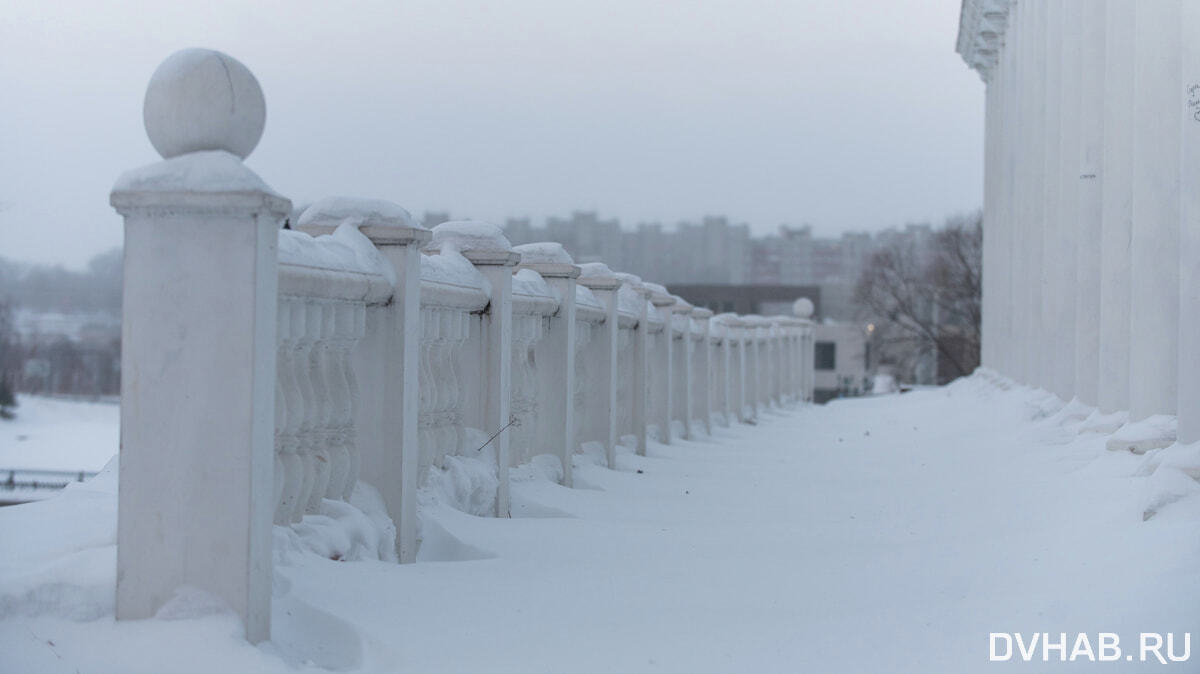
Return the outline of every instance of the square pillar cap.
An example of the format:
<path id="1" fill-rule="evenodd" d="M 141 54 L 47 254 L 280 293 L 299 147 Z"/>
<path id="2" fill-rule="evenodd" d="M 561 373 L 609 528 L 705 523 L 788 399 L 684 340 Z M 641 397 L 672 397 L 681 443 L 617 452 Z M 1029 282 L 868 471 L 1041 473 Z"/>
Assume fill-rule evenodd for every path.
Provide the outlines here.
<path id="1" fill-rule="evenodd" d="M 640 276 L 624 272 L 615 272 L 614 274 L 617 278 L 640 296 L 647 299 L 654 293 L 642 280 Z"/>
<path id="2" fill-rule="evenodd" d="M 253 171 L 244 165 L 239 157 L 223 150 L 208 150 L 187 153 L 124 172 L 114 184 L 109 203 L 123 216 L 138 211 L 163 211 L 189 213 L 208 213 L 269 212 L 281 218 L 291 211 L 291 202 L 274 191 Z"/>
<path id="3" fill-rule="evenodd" d="M 532 269 L 545 278 L 577 278 L 580 274 L 580 267 L 574 264 L 573 260 L 560 243 L 554 242 L 541 242 L 521 245 L 512 248 L 521 255 L 519 269 Z"/>
<path id="4" fill-rule="evenodd" d="M 667 292 L 664 286 L 656 283 L 644 282 L 642 285 L 650 291 L 650 300 L 653 305 L 657 307 L 663 307 L 675 304 L 675 298 Z"/>
<path id="5" fill-rule="evenodd" d="M 432 241 L 426 246 L 425 251 L 433 253 L 439 253 L 445 250 L 455 250 L 476 266 L 514 266 L 520 262 L 521 254 L 514 250 L 500 228 L 494 224 L 481 221 L 450 221 L 432 228 Z"/>
<path id="6" fill-rule="evenodd" d="M 385 200 L 335 196 L 320 199 L 306 209 L 297 221 L 295 228 L 315 236 L 331 233 L 340 225 L 346 222 L 355 223 L 360 232 L 377 245 L 422 245 L 432 237 L 432 233 L 413 219 L 407 210 L 397 204 Z"/>
<path id="7" fill-rule="evenodd" d="M 672 313 L 687 315 L 692 313 L 695 307 L 678 295 L 672 295 L 671 297 L 674 302 L 671 308 Z"/>
<path id="8" fill-rule="evenodd" d="M 594 290 L 616 290 L 625 282 L 604 263 L 598 262 L 579 264 L 580 271 L 579 284 Z"/>

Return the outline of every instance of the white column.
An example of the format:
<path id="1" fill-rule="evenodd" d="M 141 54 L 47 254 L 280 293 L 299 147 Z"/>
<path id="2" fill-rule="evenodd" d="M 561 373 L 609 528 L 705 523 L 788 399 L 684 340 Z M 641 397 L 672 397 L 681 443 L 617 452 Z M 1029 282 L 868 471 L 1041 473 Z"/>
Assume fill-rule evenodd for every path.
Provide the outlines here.
<path id="1" fill-rule="evenodd" d="M 694 307 L 681 298 L 674 296 L 675 303 L 671 307 L 672 316 L 679 315 L 682 319 L 682 338 L 679 346 L 682 351 L 679 358 L 680 370 L 673 373 L 674 381 L 671 387 L 675 399 L 673 403 L 676 409 L 682 410 L 683 439 L 694 439 L 694 433 L 691 425 L 693 393 L 693 376 L 692 361 L 694 354 L 694 345 L 691 338 L 691 326 L 690 316 Z"/>
<path id="2" fill-rule="evenodd" d="M 1020 239 L 1022 243 L 1022 302 L 1023 326 L 1021 345 L 1023 356 L 1023 382 L 1032 387 L 1045 385 L 1045 369 L 1041 355 L 1050 348 L 1042 329 L 1042 233 L 1045 208 L 1044 190 L 1045 164 L 1041 149 L 1044 143 L 1045 87 L 1046 68 L 1045 64 L 1044 21 L 1047 7 L 1044 3 L 1020 5 L 1026 9 L 1022 34 L 1024 55 L 1022 68 L 1018 78 L 1024 100 L 1022 119 L 1022 161 L 1018 171 L 1023 178 L 1020 203 L 1024 204 L 1023 224 Z"/>
<path id="3" fill-rule="evenodd" d="M 1015 206 L 1015 150 L 1017 142 L 1017 103 L 1019 98 L 1014 92 L 1015 73 L 1020 53 L 1019 6 L 1010 3 L 1005 36 L 1005 45 L 1001 55 L 1002 61 L 995 83 L 1000 89 L 1001 140 L 1000 145 L 1000 206 L 1003 217 L 1003 235 L 998 247 L 998 257 L 1003 260 L 1002 294 L 1004 319 L 1000 336 L 1000 371 L 1015 380 L 1019 375 L 1017 358 L 1021 348 L 1016 339 L 1019 327 L 1017 291 L 1019 261 L 1014 253 L 1018 232 L 1019 222 Z"/>
<path id="4" fill-rule="evenodd" d="M 240 162 L 259 142 L 265 118 L 265 104 L 256 79 L 240 62 L 217 52 L 190 48 L 170 56 L 152 76 L 143 107 L 149 139 L 166 160 L 123 174 L 112 191 L 111 204 L 125 219 L 122 351 L 121 454 L 118 504 L 116 616 L 119 620 L 149 618 L 184 584 L 221 596 L 244 621 L 246 638 L 254 643 L 270 637 L 275 398 L 278 228 L 292 206 Z"/>
<path id="5" fill-rule="evenodd" d="M 1157 0 L 1136 3 L 1134 58 L 1133 224 L 1131 242 L 1131 326 L 1130 411 L 1133 422 L 1154 414 L 1176 413 L 1179 291 L 1180 162 L 1182 95 L 1181 68 L 1181 0 Z"/>
<path id="6" fill-rule="evenodd" d="M 1098 406 L 1102 412 L 1109 413 L 1130 408 L 1131 261 L 1133 161 L 1134 49 L 1136 0 L 1105 0 L 1105 34 L 1104 83 L 1102 176 L 1101 213 L 1100 289 Z"/>
<path id="7" fill-rule="evenodd" d="M 650 300 L 660 313 L 664 324 L 659 339 L 662 347 L 658 354 L 658 362 L 650 366 L 659 372 L 657 377 L 658 389 L 651 393 L 659 399 L 657 423 L 659 427 L 660 440 L 664 444 L 670 444 L 672 438 L 671 425 L 671 416 L 673 401 L 673 341 L 672 312 L 670 307 L 674 304 L 674 298 L 656 289 Z"/>
<path id="8" fill-rule="evenodd" d="M 1091 0 L 1081 3 L 1079 58 L 1081 63 L 1080 76 L 1078 129 L 1080 134 L 1078 162 L 1078 221 L 1074 238 L 1076 250 L 1075 361 L 1075 396 L 1086 404 L 1096 406 L 1099 402 L 1101 288 L 1102 194 L 1106 182 L 1103 161 L 1105 141 L 1104 117 L 1107 101 L 1104 88 L 1105 30 L 1105 0 Z"/>
<path id="9" fill-rule="evenodd" d="M 587 382 L 594 394 L 590 397 L 599 407 L 593 414 L 603 427 L 599 435 L 604 438 L 607 464 L 610 469 L 616 469 L 616 447 L 618 440 L 618 424 L 617 404 L 619 315 L 618 292 L 622 283 L 604 263 L 581 264 L 582 271 L 577 283 L 591 290 L 597 299 L 605 308 L 606 321 L 593 337 L 594 343 L 593 353 L 598 354 L 598 360 L 594 365 L 594 381 Z"/>
<path id="10" fill-rule="evenodd" d="M 520 268 L 532 269 L 540 274 L 559 300 L 558 311 L 548 319 L 545 332 L 540 343 L 538 355 L 545 359 L 537 363 L 538 435 L 534 440 L 537 453 L 555 455 L 561 460 L 563 471 L 562 485 L 573 487 L 573 458 L 576 447 L 576 424 L 581 421 L 574 418 L 576 317 L 575 291 L 580 269 L 559 243 L 545 242 L 522 245 L 514 248 L 521 256 Z"/>
<path id="11" fill-rule="evenodd" d="M 1059 249 L 1060 243 L 1058 233 L 1061 221 L 1062 178 L 1061 173 L 1061 111 L 1062 59 L 1061 42 L 1063 34 L 1062 6 L 1061 1 L 1044 3 L 1045 17 L 1040 42 L 1045 72 L 1042 80 L 1044 103 L 1041 139 L 1044 161 L 1041 172 L 1042 184 L 1042 209 L 1038 237 L 1041 242 L 1039 270 L 1040 284 L 1038 301 L 1040 305 L 1040 344 L 1033 345 L 1039 355 L 1040 370 L 1039 383 L 1041 387 L 1062 397 L 1064 392 L 1059 388 L 1059 372 L 1058 361 L 1061 355 L 1062 334 L 1058 320 L 1062 307 L 1062 289 L 1060 285 L 1059 268 L 1064 252 Z"/>
<path id="12" fill-rule="evenodd" d="M 737 389 L 735 399 L 737 419 L 744 424 L 751 419 L 746 413 L 750 400 L 750 396 L 747 390 L 749 385 L 752 380 L 748 372 L 749 363 L 747 357 L 748 347 L 747 343 L 749 331 L 743 320 L 739 318 L 733 325 L 733 329 L 737 336 L 736 348 L 734 354 L 737 372 L 735 385 Z"/>
<path id="13" fill-rule="evenodd" d="M 1195 38 L 1200 32 L 1200 5 L 1190 0 L 1183 3 L 1180 24 L 1182 35 L 1187 36 L 1182 42 L 1182 76 L 1184 103 L 1181 145 L 1182 161 L 1181 179 L 1182 183 L 1179 259 L 1180 264 L 1178 354 L 1178 438 L 1180 442 L 1189 443 L 1200 441 L 1200 350 L 1196 344 L 1200 329 L 1200 47 Z"/>
<path id="14" fill-rule="evenodd" d="M 712 346 L 710 342 L 710 320 L 713 312 L 705 308 L 698 308 L 693 311 L 692 317 L 699 323 L 702 334 L 699 351 L 696 355 L 696 370 L 699 376 L 699 382 L 694 382 L 696 389 L 696 396 L 702 409 L 700 417 L 706 434 L 712 436 L 712 409 L 713 405 L 712 386 L 713 359 L 712 354 Z"/>
<path id="15" fill-rule="evenodd" d="M 647 454 L 647 428 L 649 421 L 649 374 L 650 324 L 649 315 L 651 290 L 642 285 L 635 285 L 634 289 L 641 299 L 638 321 L 633 335 L 634 365 L 633 399 L 632 416 L 634 430 L 637 437 L 637 454 L 644 456 Z"/>
<path id="16" fill-rule="evenodd" d="M 490 444 L 496 456 L 498 486 L 496 500 L 496 517 L 510 517 L 509 440 L 510 434 L 507 429 L 511 421 L 513 315 L 512 310 L 512 274 L 522 255 L 513 249 L 500 228 L 492 223 L 469 221 L 451 221 L 433 228 L 433 239 L 427 248 L 429 252 L 440 253 L 443 247 L 457 250 L 478 269 L 488 282 L 491 289 L 488 307 L 482 321 L 480 342 L 483 386 L 475 392 L 479 399 L 475 408 L 481 412 L 481 417 L 475 421 L 488 436 L 495 435 Z"/>
<path id="17" fill-rule="evenodd" d="M 1002 320 L 1000 313 L 1000 298 L 997 291 L 1000 273 L 997 249 L 1002 225 L 998 211 L 997 167 L 999 154 L 997 129 L 1000 121 L 998 110 L 999 92 L 996 84 L 988 82 L 985 88 L 984 160 L 983 224 L 981 298 L 981 363 L 987 367 L 1000 370 L 997 353 L 999 344 L 998 328 Z"/>
<path id="18" fill-rule="evenodd" d="M 1011 185 L 1010 205 L 1013 224 L 1012 235 L 1009 242 L 1009 254 L 1012 260 L 1011 299 L 1013 306 L 1013 321 L 1011 339 L 1012 377 L 1023 384 L 1031 385 L 1030 356 L 1031 351 L 1030 298 L 1029 288 L 1031 267 L 1029 263 L 1031 255 L 1029 233 L 1032 208 L 1029 188 L 1029 156 L 1035 154 L 1025 147 L 1030 141 L 1030 112 L 1032 108 L 1032 86 L 1028 80 L 1028 70 L 1032 8 L 1023 2 L 1013 6 L 1014 14 L 1011 47 L 1013 54 L 1013 67 L 1009 75 L 1009 106 L 1012 122 L 1009 142 Z"/>
<path id="19" fill-rule="evenodd" d="M 1080 23 L 1081 17 L 1080 0 L 1060 0 L 1060 26 L 1055 37 L 1059 51 L 1059 109 L 1057 181 L 1059 185 L 1059 207 L 1053 229 L 1054 251 L 1050 259 L 1056 293 L 1054 321 L 1055 350 L 1055 392 L 1066 401 L 1075 398 L 1075 348 L 1076 326 L 1075 318 L 1077 282 L 1076 261 L 1079 245 L 1078 237 L 1080 117 Z"/>
<path id="20" fill-rule="evenodd" d="M 417 544 L 418 432 L 419 394 L 417 387 L 419 363 L 420 281 L 420 248 L 431 239 L 430 231 L 413 222 L 400 206 L 386 202 L 341 197 L 317 202 L 307 210 L 297 228 L 314 236 L 333 233 L 337 226 L 350 219 L 360 222 L 359 228 L 391 263 L 397 280 L 391 303 L 367 306 L 365 335 L 352 355 L 360 395 L 354 408 L 356 435 L 361 458 L 361 472 L 379 491 L 397 531 L 396 552 L 401 563 L 415 562 Z"/>

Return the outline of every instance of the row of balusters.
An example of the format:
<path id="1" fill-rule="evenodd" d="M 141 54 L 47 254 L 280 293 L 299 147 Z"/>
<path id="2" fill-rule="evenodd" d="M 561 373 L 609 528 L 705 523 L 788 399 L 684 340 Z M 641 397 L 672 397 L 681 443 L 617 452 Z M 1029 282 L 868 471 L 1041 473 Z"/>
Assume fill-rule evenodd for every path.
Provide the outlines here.
<path id="1" fill-rule="evenodd" d="M 358 389 L 350 355 L 365 332 L 365 306 L 362 302 L 285 296 L 279 298 L 275 454 L 275 523 L 296 523 L 306 514 L 318 513 L 322 498 L 348 500 L 358 478 L 358 455 L 355 444 L 354 418 Z M 422 305 L 419 371 L 419 412 L 420 472 L 423 477 L 431 465 L 441 466 L 446 455 L 457 454 L 461 449 L 466 398 L 462 365 L 474 314 L 461 308 Z M 537 425 L 538 387 L 535 348 L 545 333 L 547 317 L 537 313 L 518 313 L 513 316 L 512 360 L 511 445 L 519 456 L 532 449 Z M 602 325 L 579 318 L 576 326 L 575 389 L 572 396 L 579 442 L 590 440 L 586 426 L 587 387 L 592 365 L 585 352 Z M 618 435 L 632 434 L 633 327 L 618 328 Z M 720 414 L 725 408 L 723 344 L 711 344 L 713 365 L 709 371 L 713 408 Z M 658 325 L 649 342 L 651 363 L 658 363 L 668 334 L 676 341 L 675 368 L 683 367 L 683 338 Z M 757 365 L 752 348 L 746 351 L 746 370 L 751 373 Z M 654 377 L 665 376 L 659 367 L 650 367 L 652 391 L 657 391 Z M 729 393 L 735 400 L 741 397 L 736 376 Z M 660 395 L 649 396 L 651 406 L 666 404 Z M 738 368 L 737 354 L 731 354 L 729 369 Z M 653 423 L 662 418 L 658 413 L 649 416 Z"/>
<path id="2" fill-rule="evenodd" d="M 359 458 L 355 443 L 354 414 L 359 392 L 350 356 L 365 330 L 365 305 L 360 302 L 281 296 L 278 303 L 276 402 L 275 409 L 274 520 L 278 525 L 299 522 L 304 515 L 318 512 L 323 498 L 348 500 L 358 477 Z"/>
<path id="3" fill-rule="evenodd" d="M 437 306 L 421 306 L 421 332 L 418 387 L 419 394 L 418 438 L 420 445 L 419 472 L 423 477 L 431 466 L 443 466 L 444 456 L 458 454 L 463 440 L 464 409 L 468 393 L 465 386 L 462 368 L 464 349 L 470 337 L 472 314 L 460 308 Z"/>

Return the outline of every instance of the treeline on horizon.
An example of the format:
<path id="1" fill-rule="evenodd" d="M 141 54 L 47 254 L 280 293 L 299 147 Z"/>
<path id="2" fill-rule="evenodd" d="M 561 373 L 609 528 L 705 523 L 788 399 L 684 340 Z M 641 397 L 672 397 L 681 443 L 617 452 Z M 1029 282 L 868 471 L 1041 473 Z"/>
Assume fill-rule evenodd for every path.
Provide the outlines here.
<path id="1" fill-rule="evenodd" d="M 32 264 L 0 258 L 0 302 L 15 310 L 23 309 L 38 312 L 87 313 L 98 312 L 119 315 L 121 309 L 122 287 L 122 249 L 118 247 L 94 256 L 83 270 L 72 270 L 59 265 Z"/>

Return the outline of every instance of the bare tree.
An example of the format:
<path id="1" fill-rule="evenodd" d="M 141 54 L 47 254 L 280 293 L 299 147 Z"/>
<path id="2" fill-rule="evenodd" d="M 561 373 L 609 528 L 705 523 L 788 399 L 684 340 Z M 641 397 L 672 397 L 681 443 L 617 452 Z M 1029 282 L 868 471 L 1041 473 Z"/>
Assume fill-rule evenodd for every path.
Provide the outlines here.
<path id="1" fill-rule="evenodd" d="M 870 258 L 856 285 L 855 300 L 876 323 L 875 335 L 876 363 L 895 366 L 901 375 L 911 374 L 923 350 L 933 349 L 936 354 L 938 381 L 944 382 L 971 372 L 979 365 L 982 217 L 977 213 L 949 218 L 932 236 L 926 247 L 909 240 L 876 251 Z"/>

